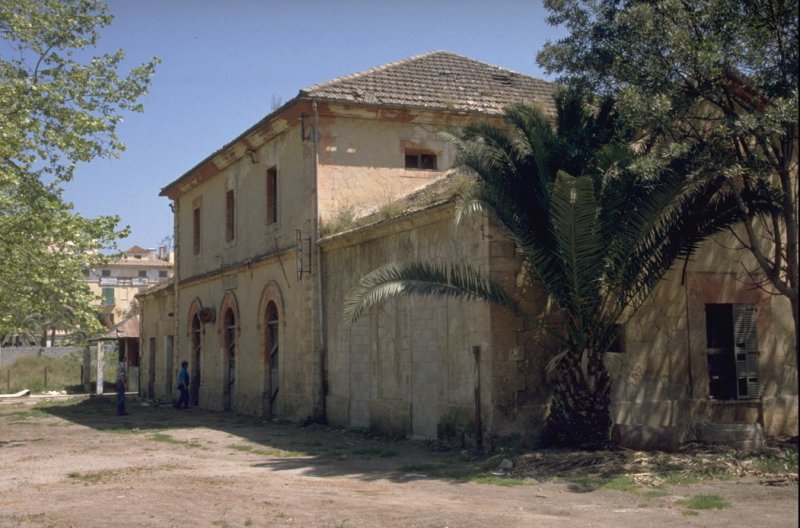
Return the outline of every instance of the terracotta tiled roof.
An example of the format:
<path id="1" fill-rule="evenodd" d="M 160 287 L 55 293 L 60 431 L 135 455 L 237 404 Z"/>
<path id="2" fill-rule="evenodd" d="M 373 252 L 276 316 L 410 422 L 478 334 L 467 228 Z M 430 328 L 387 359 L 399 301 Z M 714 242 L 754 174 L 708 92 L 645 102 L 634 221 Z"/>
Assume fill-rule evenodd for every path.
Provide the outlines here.
<path id="1" fill-rule="evenodd" d="M 145 254 L 149 254 L 151 252 L 146 249 L 142 248 L 138 245 L 134 245 L 127 250 L 125 252 L 126 255 Z"/>
<path id="2" fill-rule="evenodd" d="M 124 338 L 139 338 L 139 324 L 140 316 L 137 314 L 127 318 L 113 326 L 109 331 L 103 334 L 89 338 L 89 341 L 99 341 L 114 340 Z"/>
<path id="3" fill-rule="evenodd" d="M 515 102 L 523 102 L 542 105 L 547 113 L 552 113 L 554 84 L 542 80 L 445 51 L 434 51 L 315 85 L 300 91 L 299 96 L 346 103 L 360 103 L 439 110 L 453 110 L 499 114 L 505 106 Z"/>

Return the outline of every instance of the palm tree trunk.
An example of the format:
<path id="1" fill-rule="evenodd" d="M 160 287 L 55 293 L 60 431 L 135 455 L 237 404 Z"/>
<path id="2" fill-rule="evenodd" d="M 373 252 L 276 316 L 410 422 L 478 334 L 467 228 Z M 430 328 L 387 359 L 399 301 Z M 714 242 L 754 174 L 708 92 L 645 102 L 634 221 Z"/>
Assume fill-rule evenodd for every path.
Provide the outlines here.
<path id="1" fill-rule="evenodd" d="M 563 447 L 587 449 L 606 449 L 610 443 L 611 423 L 609 406 L 611 384 L 609 375 L 602 360 L 602 354 L 589 349 L 582 353 L 578 348 L 574 348 L 566 354 L 557 367 L 549 415 L 547 421 L 546 441 L 550 444 Z"/>

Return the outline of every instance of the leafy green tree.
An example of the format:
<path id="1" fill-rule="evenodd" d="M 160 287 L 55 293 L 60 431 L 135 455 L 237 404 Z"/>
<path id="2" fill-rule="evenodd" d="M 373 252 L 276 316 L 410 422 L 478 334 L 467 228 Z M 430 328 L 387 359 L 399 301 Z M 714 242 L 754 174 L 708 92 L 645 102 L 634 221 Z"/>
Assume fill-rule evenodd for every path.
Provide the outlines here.
<path id="1" fill-rule="evenodd" d="M 21 332 L 31 320 L 69 320 L 86 329 L 96 324 L 90 306 L 93 297 L 82 280 L 87 269 L 98 266 L 105 260 L 102 252 L 116 249 L 115 241 L 127 232 L 118 228 L 117 217 L 86 218 L 74 212 L 71 205 L 62 199 L 63 186 L 72 179 L 76 165 L 100 157 L 116 156 L 123 148 L 115 130 L 125 111 L 139 112 L 143 109 L 137 101 L 146 91 L 157 60 L 134 68 L 123 76 L 119 72 L 125 52 L 89 56 L 88 50 L 96 45 L 101 29 L 109 24 L 112 18 L 103 4 L 95 0 L 29 0 L 0 3 L 0 34 L 4 38 L 0 51 L 0 255 L 0 334 Z"/>
<path id="2" fill-rule="evenodd" d="M 794 317 L 795 337 L 800 326 L 798 307 L 798 73 L 798 0 L 545 0 L 551 25 L 564 25 L 570 33 L 560 41 L 547 43 L 536 59 L 550 72 L 559 73 L 564 82 L 586 86 L 600 93 L 615 94 L 623 111 L 637 118 L 644 144 L 668 147 L 694 148 L 700 144 L 709 149 L 706 171 L 726 177 L 738 193 L 739 207 L 747 213 L 755 206 L 746 199 L 756 188 L 776 186 L 778 205 L 767 217 L 752 217 L 744 221 L 740 244 L 754 254 L 758 267 L 743 270 L 755 284 L 790 300 Z"/>
<path id="3" fill-rule="evenodd" d="M 477 184 L 461 196 L 459 216 L 476 211 L 487 211 L 499 220 L 515 243 L 526 270 L 560 310 L 557 318 L 564 323 L 557 332 L 563 350 L 551 361 L 554 383 L 547 430 L 553 444 L 588 448 L 606 447 L 612 429 L 609 409 L 611 381 L 601 357 L 613 343 L 621 317 L 633 315 L 677 259 L 688 256 L 703 239 L 745 218 L 723 177 L 708 178 L 698 167 L 702 167 L 700 150 L 677 151 L 659 158 L 640 158 L 628 147 L 631 131 L 618 119 L 609 100 L 592 113 L 578 92 L 568 91 L 557 98 L 556 130 L 536 107 L 513 105 L 504 114 L 509 128 L 498 128 L 488 124 L 473 124 L 451 138 L 460 153 L 456 168 L 475 177 Z M 454 273 L 427 263 L 389 264 L 366 275 L 345 297 L 345 316 L 352 321 L 367 307 L 397 294 L 440 295 L 463 299 L 481 299 L 518 308 L 476 271 Z M 751 202 L 769 205 L 769 195 Z M 467 275 L 469 280 L 452 280 Z"/>

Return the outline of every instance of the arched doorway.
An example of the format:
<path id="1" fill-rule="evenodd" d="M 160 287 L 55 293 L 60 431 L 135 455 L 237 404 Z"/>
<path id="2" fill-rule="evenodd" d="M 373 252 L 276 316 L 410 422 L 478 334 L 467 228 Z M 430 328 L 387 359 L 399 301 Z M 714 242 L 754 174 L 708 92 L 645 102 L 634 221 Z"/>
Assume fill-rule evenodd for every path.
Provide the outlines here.
<path id="1" fill-rule="evenodd" d="M 199 397 L 199 392 L 201 377 L 202 337 L 202 328 L 199 313 L 196 312 L 192 317 L 191 328 L 191 341 L 192 367 L 190 386 L 190 400 L 192 405 L 196 406 L 200 406 Z"/>
<path id="2" fill-rule="evenodd" d="M 274 415 L 275 411 L 276 400 L 279 388 L 279 318 L 277 306 L 273 301 L 269 301 L 265 314 L 266 323 L 265 358 L 265 362 L 268 367 L 265 382 L 265 388 L 266 386 L 264 407 L 266 416 L 270 418 Z"/>
<path id="3" fill-rule="evenodd" d="M 236 370 L 236 318 L 233 308 L 227 308 L 224 314 L 224 330 L 225 358 L 223 365 L 225 365 L 224 379 L 223 388 L 224 386 L 223 401 L 225 410 L 232 410 L 234 405 Z"/>

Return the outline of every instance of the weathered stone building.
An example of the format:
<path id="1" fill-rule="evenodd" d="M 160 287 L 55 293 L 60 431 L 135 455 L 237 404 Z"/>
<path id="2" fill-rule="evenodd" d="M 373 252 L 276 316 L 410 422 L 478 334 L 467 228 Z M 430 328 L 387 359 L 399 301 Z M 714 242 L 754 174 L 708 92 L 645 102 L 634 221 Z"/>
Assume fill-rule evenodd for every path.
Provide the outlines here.
<path id="1" fill-rule="evenodd" d="M 454 162 L 454 149 L 440 138 L 439 131 L 477 119 L 497 120 L 505 105 L 518 101 L 539 104 L 552 113 L 552 84 L 446 52 L 434 52 L 309 87 L 162 190 L 174 202 L 176 254 L 174 283 L 142 294 L 142 372 L 148 374 L 147 396 L 170 399 L 179 362 L 186 359 L 197 385 L 192 399 L 203 408 L 301 420 L 322 418 L 336 425 L 365 427 L 423 438 L 510 436 L 536 438 L 546 410 L 548 388 L 543 369 L 555 349 L 536 329 L 501 309 L 487 305 L 403 298 L 387 302 L 350 326 L 342 320 L 342 297 L 360 276 L 384 262 L 403 260 L 469 261 L 509 287 L 516 287 L 521 272 L 512 243 L 488 217 L 476 217 L 467 225 L 455 226 L 449 169 Z M 606 360 L 614 376 L 613 418 L 620 424 L 673 428 L 682 438 L 694 424 L 706 421 L 745 421 L 762 423 L 769 434 L 797 433 L 797 393 L 791 312 L 785 299 L 755 291 L 740 280 L 740 261 L 748 257 L 721 239 L 707 243 L 686 269 L 673 272 L 656 291 L 650 303 L 625 326 L 623 349 Z M 530 308 L 544 314 L 547 302 L 532 292 Z M 736 325 L 749 316 L 752 326 Z M 747 338 L 747 351 L 735 348 Z"/>
<path id="2" fill-rule="evenodd" d="M 103 268 L 89 270 L 86 279 L 91 291 L 101 299 L 100 311 L 109 327 L 136 313 L 138 309 L 134 302 L 136 294 L 151 286 L 172 276 L 172 267 L 171 256 L 165 248 L 156 249 L 145 249 L 135 245 L 124 251 L 120 259 L 108 262 Z"/>

